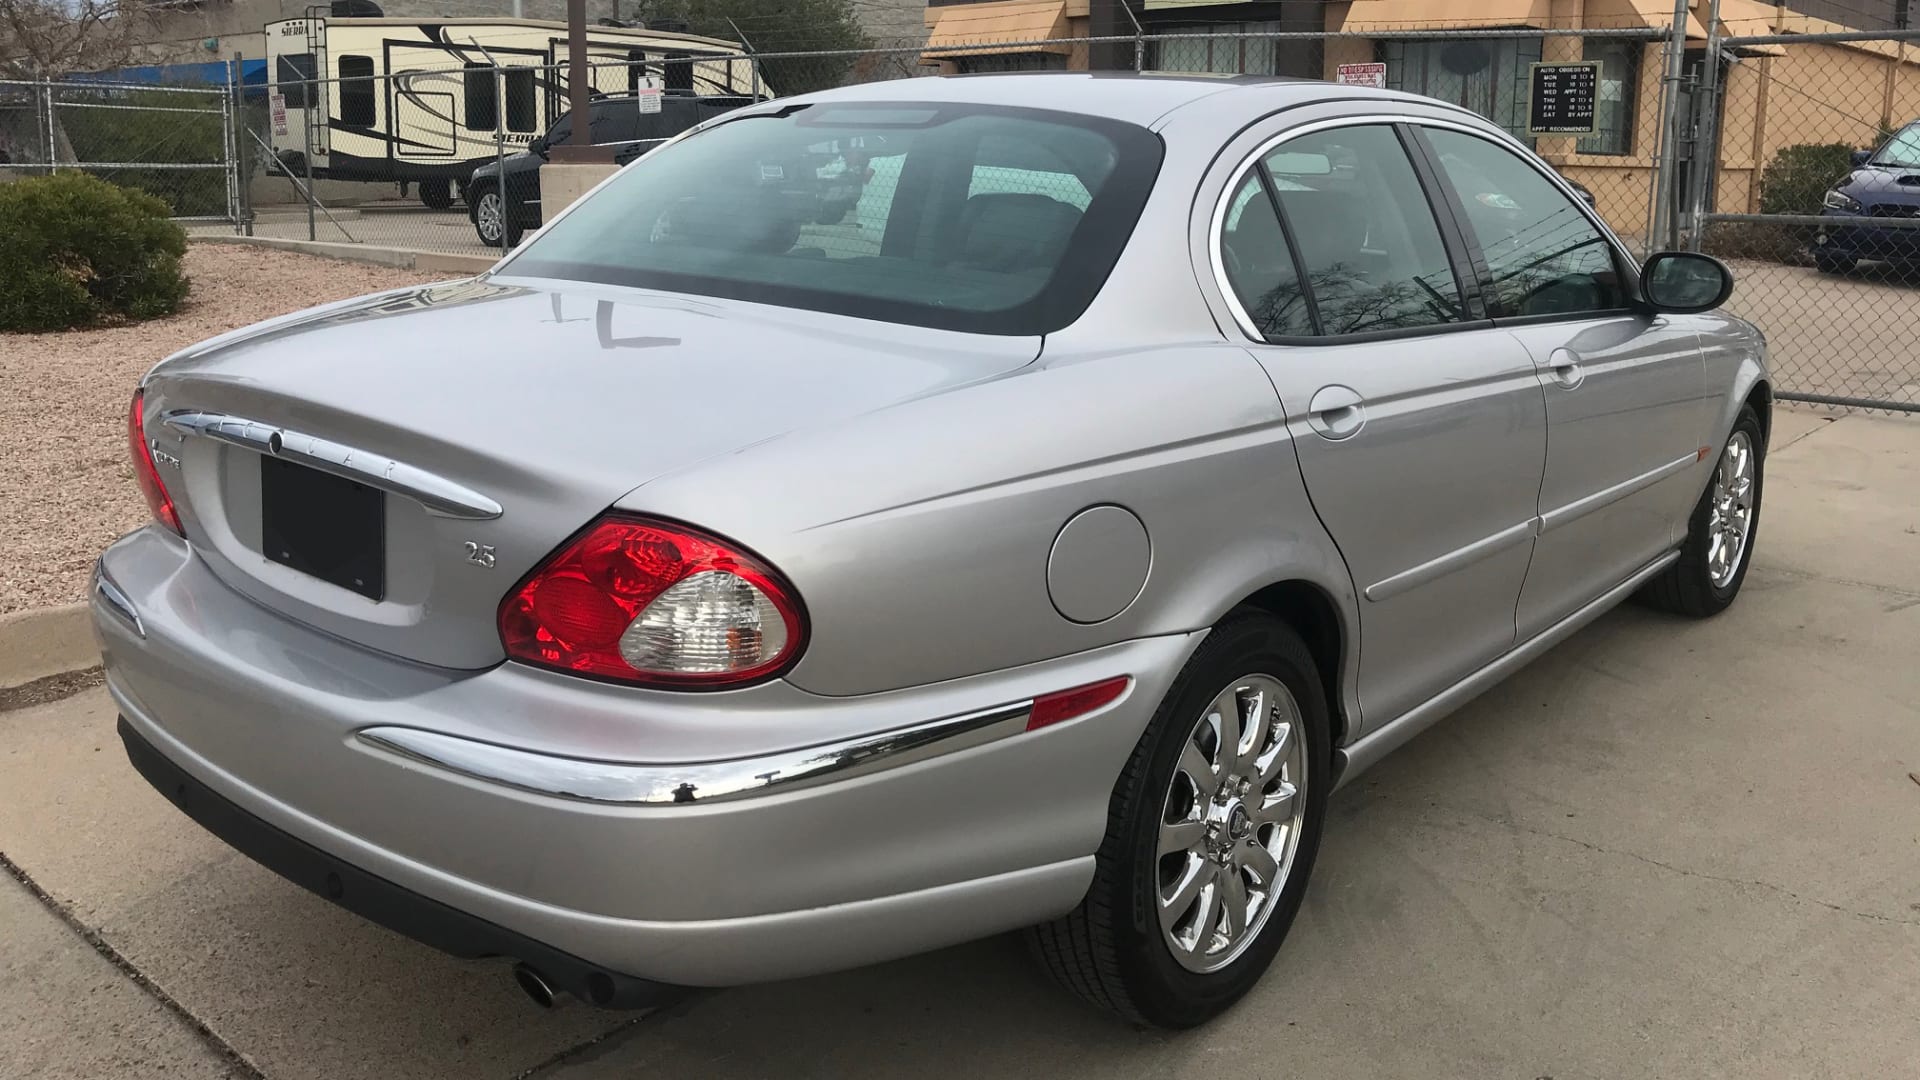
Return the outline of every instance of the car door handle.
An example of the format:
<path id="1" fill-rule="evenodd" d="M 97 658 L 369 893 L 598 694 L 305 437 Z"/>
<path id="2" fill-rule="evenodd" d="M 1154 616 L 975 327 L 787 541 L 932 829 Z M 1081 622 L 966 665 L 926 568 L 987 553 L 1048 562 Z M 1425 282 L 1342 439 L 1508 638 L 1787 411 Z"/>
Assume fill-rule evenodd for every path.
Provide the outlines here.
<path id="1" fill-rule="evenodd" d="M 1564 389 L 1573 389 L 1579 386 L 1584 379 L 1584 373 L 1577 355 L 1569 350 L 1563 348 L 1554 350 L 1549 359 L 1549 370 L 1555 382 Z"/>
<path id="2" fill-rule="evenodd" d="M 1312 398 L 1309 405 L 1309 426 L 1322 437 L 1336 441 L 1346 439 L 1357 433 L 1365 424 L 1363 400 L 1357 391 L 1345 386 L 1333 385 L 1321 389 Z"/>

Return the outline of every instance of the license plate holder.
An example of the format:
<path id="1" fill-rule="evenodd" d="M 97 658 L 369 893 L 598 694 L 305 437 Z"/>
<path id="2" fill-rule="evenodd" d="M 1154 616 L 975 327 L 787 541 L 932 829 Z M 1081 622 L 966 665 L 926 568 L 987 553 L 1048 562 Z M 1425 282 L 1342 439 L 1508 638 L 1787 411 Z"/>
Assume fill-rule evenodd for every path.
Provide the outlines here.
<path id="1" fill-rule="evenodd" d="M 267 559 L 379 602 L 384 597 L 385 543 L 385 494 L 376 488 L 275 457 L 261 457 L 262 547 Z"/>

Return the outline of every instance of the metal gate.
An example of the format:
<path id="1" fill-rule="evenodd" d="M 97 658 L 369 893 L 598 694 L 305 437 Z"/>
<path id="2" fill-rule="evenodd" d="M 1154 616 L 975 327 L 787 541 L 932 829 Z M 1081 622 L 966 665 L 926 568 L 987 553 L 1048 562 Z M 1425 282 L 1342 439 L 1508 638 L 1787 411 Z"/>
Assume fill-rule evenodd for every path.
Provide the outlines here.
<path id="1" fill-rule="evenodd" d="M 172 218 L 184 222 L 241 222 L 245 197 L 236 138 L 234 91 L 229 86 L 183 87 L 71 80 L 67 81 L 0 81 L 0 176 L 46 175 L 63 171 L 82 171 L 153 196 L 165 203 Z"/>

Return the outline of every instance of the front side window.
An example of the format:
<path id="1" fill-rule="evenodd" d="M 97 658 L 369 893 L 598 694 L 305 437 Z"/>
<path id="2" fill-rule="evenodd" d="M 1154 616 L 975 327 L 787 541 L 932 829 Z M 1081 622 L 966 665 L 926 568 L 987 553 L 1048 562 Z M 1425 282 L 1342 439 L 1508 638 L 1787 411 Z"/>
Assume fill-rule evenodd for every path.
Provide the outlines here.
<path id="1" fill-rule="evenodd" d="M 1041 334 L 1068 324 L 1091 301 L 1127 241 L 1160 163 L 1161 141 L 1138 125 L 1038 110 L 916 103 L 800 106 L 784 115 L 761 113 L 724 123 L 625 168 L 611 185 L 539 234 L 505 272 L 713 295 L 927 326 L 1000 334 Z"/>
<path id="2" fill-rule="evenodd" d="M 1369 124 L 1312 133 L 1286 142 L 1260 161 L 1297 252 L 1320 335 L 1337 336 L 1423 328 L 1464 321 L 1466 313 L 1441 233 L 1414 168 L 1393 128 Z"/>
<path id="3" fill-rule="evenodd" d="M 1518 154 L 1489 140 L 1457 131 L 1435 128 L 1426 130 L 1443 176 L 1455 190 L 1492 275 L 1487 297 L 1491 317 L 1518 317 L 1618 310 L 1627 304 L 1612 245 L 1575 203 Z"/>
<path id="4" fill-rule="evenodd" d="M 1600 39 L 1586 39 L 1583 43 L 1583 59 L 1601 63 L 1595 108 L 1595 133 L 1578 140 L 1577 151 L 1589 154 L 1626 155 L 1632 153 L 1634 127 L 1636 120 L 1636 90 L 1639 77 L 1639 58 L 1645 46 L 1639 41 Z"/>

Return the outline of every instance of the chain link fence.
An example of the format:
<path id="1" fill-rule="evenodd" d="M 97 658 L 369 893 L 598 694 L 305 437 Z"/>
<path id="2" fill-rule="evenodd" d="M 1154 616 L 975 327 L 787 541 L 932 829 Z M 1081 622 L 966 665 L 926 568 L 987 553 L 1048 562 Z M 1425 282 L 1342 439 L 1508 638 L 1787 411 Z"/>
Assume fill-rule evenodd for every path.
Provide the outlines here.
<path id="1" fill-rule="evenodd" d="M 836 86 L 939 74 L 1090 69 L 1226 75 L 1284 72 L 1424 94 L 1473 109 L 1537 150 L 1638 253 L 1689 246 L 1727 258 L 1740 280 L 1730 307 L 1768 332 L 1782 397 L 1861 408 L 1920 411 L 1920 128 L 1905 131 L 1920 115 L 1920 32 L 1729 36 L 1716 18 L 1704 39 L 1661 26 L 1279 33 L 1225 25 L 1098 38 L 936 33 L 922 45 L 840 52 L 763 52 L 591 63 L 590 141 L 623 164 L 706 118 L 753 101 Z M 512 246 L 544 220 L 541 175 L 572 132 L 566 64 L 511 59 L 397 71 L 347 70 L 341 58 L 251 91 L 0 82 L 0 171 L 81 168 L 159 194 L 193 230 L 485 256 Z M 1535 64 L 1591 64 L 1596 78 L 1592 131 L 1530 130 L 1529 94 Z"/>
<path id="2" fill-rule="evenodd" d="M 1692 244 L 1734 265 L 1740 285 L 1729 307 L 1765 329 L 1783 397 L 1818 403 L 1906 412 L 1920 411 L 1920 127 L 1910 126 L 1920 119 L 1920 33 L 1892 32 L 1717 37 L 1710 45 L 1720 63 L 1701 69 L 1702 105 L 1693 119 L 1703 161 L 1713 162 L 1694 177 Z"/>
<path id="3" fill-rule="evenodd" d="M 236 173 L 234 96 L 227 87 L 170 87 L 82 81 L 0 81 L 0 177 L 44 175 L 65 170 L 81 171 L 160 198 L 175 219 L 185 222 L 233 224 L 242 218 L 240 182 Z"/>

